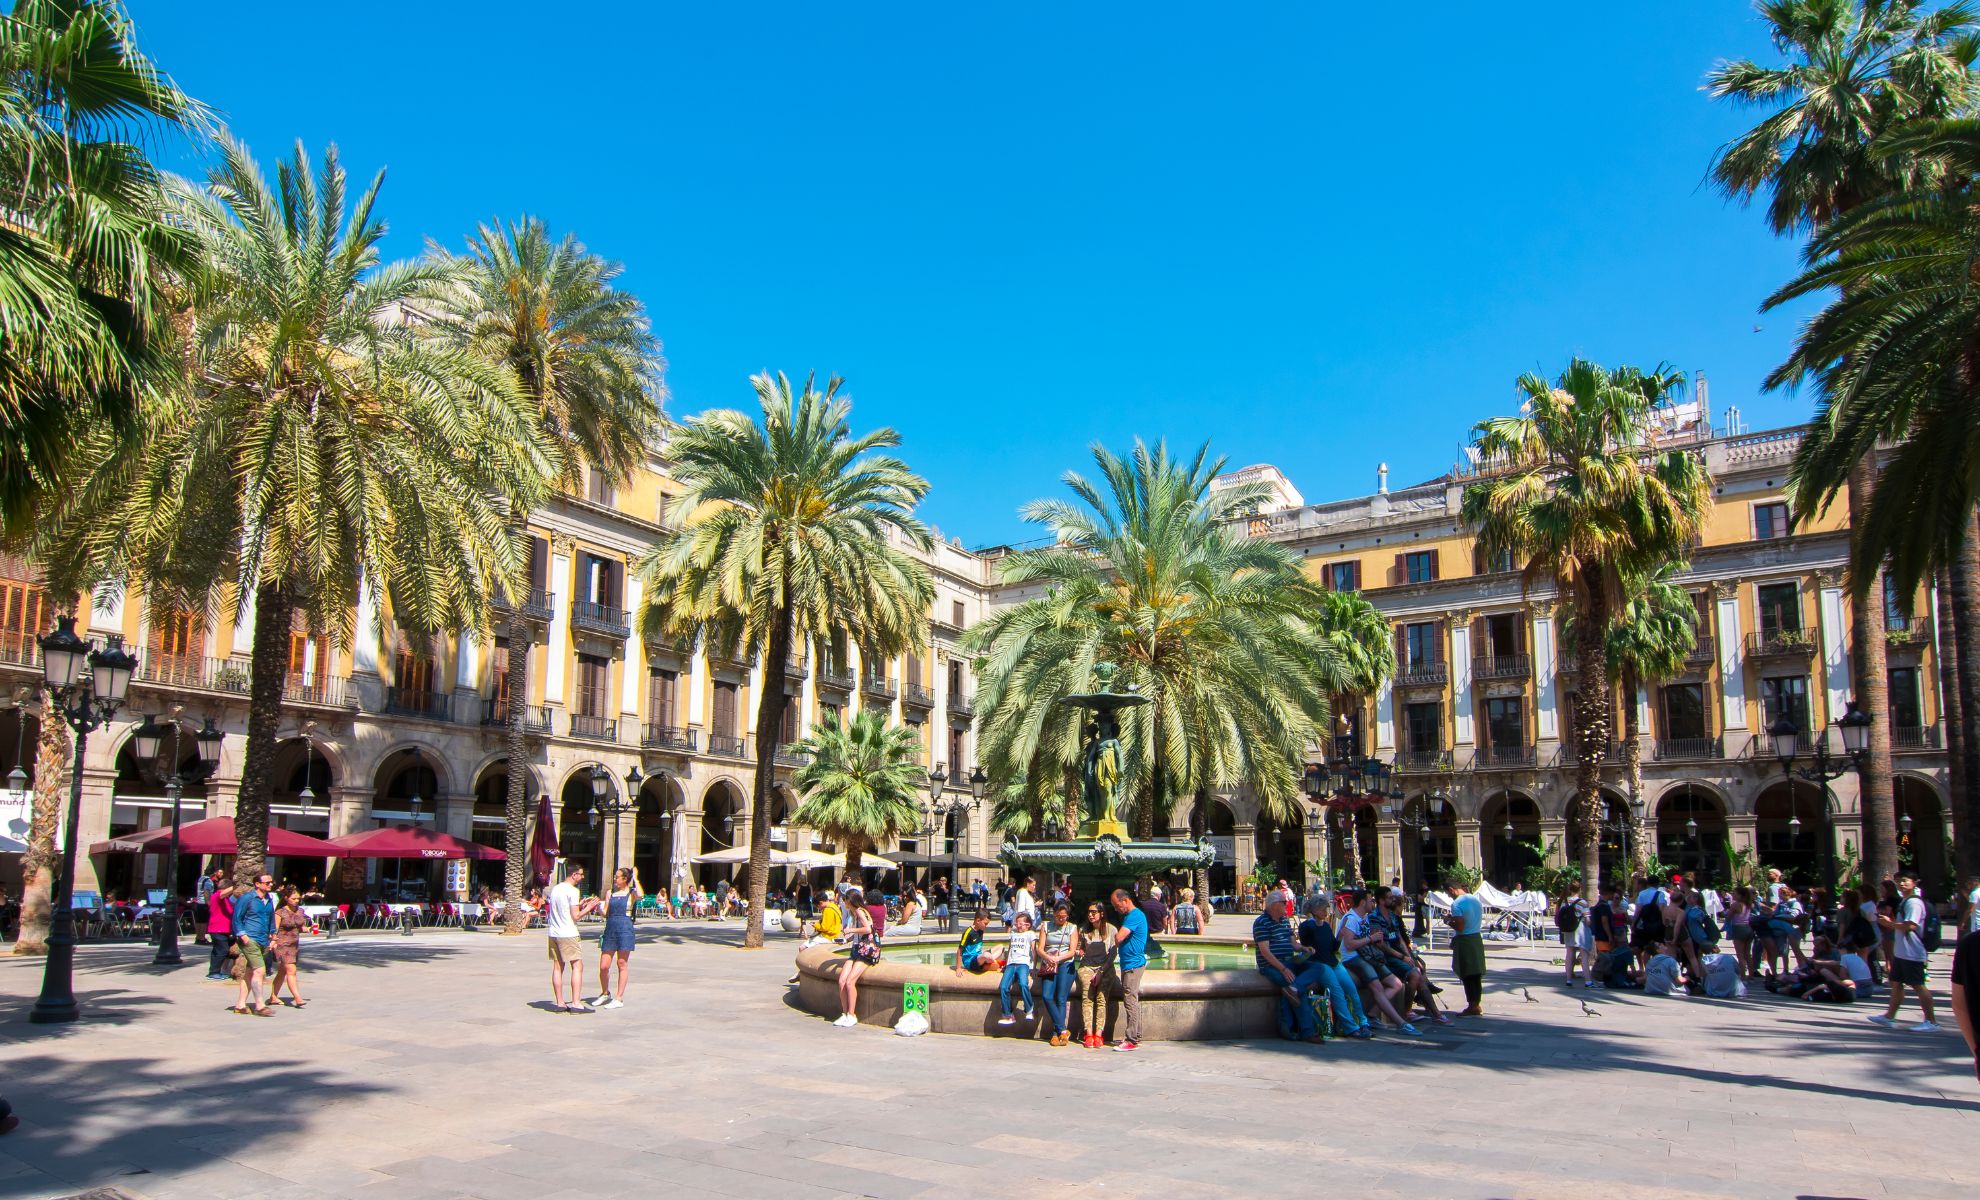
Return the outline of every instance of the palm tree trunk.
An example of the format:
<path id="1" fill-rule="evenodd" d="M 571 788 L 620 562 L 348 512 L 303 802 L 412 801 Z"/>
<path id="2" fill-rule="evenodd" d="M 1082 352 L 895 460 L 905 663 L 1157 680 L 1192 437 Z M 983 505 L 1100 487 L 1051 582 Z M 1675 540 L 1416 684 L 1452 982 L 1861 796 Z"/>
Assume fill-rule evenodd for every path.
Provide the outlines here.
<path id="1" fill-rule="evenodd" d="M 1964 526 L 1950 569 L 1956 646 L 1957 691 L 1961 725 L 1961 769 L 1963 777 L 1963 794 L 1952 797 L 1966 830 L 1980 829 L 1980 539 L 1970 519 Z M 1973 836 L 1959 839 L 1960 870 L 1962 877 L 1980 873 L 1980 847 Z"/>
<path id="2" fill-rule="evenodd" d="M 1613 703 L 1606 670 L 1604 639 L 1609 623 L 1609 598 L 1602 580 L 1590 578 L 1578 609 L 1576 627 L 1576 656 L 1579 682 L 1575 706 L 1577 755 L 1575 819 L 1580 840 L 1580 862 L 1583 895 L 1593 901 L 1599 874 L 1599 826 L 1601 770 L 1613 728 Z"/>
<path id="3" fill-rule="evenodd" d="M 1980 847 L 1971 844 L 1980 831 L 1967 820 L 1965 798 L 1967 794 L 1964 760 L 1965 732 L 1957 671 L 1959 656 L 1957 644 L 1958 629 L 1949 580 L 1950 568 L 1942 567 L 1934 574 L 1939 618 L 1937 632 L 1937 666 L 1940 678 L 1940 713 L 1947 755 L 1947 794 L 1949 798 L 1949 815 L 1954 823 L 1954 845 L 1960 858 L 1959 873 L 1963 879 L 1980 873 Z"/>
<path id="4" fill-rule="evenodd" d="M 293 594 L 284 583 L 268 582 L 256 589 L 255 621 L 249 670 L 250 684 L 246 744 L 235 818 L 237 853 L 234 871 L 236 883 L 247 887 L 265 868 L 269 811 L 274 763 L 279 746 L 279 727 L 289 662 L 291 626 L 296 605 Z"/>
<path id="5" fill-rule="evenodd" d="M 1621 745 L 1627 788 L 1628 818 L 1630 825 L 1628 863 L 1627 870 L 1631 878 L 1646 872 L 1650 848 L 1647 842 L 1647 814 L 1639 812 L 1638 805 L 1641 796 L 1640 719 L 1637 702 L 1640 683 L 1634 670 L 1625 670 L 1623 677 L 1623 734 Z"/>
<path id="6" fill-rule="evenodd" d="M 864 839 L 857 836 L 851 836 L 846 839 L 845 864 L 842 878 L 847 882 L 859 886 L 863 879 L 863 858 L 865 851 Z"/>
<path id="7" fill-rule="evenodd" d="M 1345 849 L 1348 860 L 1347 875 L 1350 884 L 1357 887 L 1365 882 L 1362 867 L 1362 859 L 1358 837 L 1357 810 L 1349 809 L 1343 811 L 1342 815 L 1346 819 L 1345 832 Z"/>
<path id="8" fill-rule="evenodd" d="M 793 633 L 793 615 L 788 605 L 780 609 L 766 644 L 762 648 L 765 684 L 758 702 L 755 737 L 757 757 L 750 818 L 750 849 L 747 878 L 748 921 L 744 941 L 745 948 L 758 949 L 764 945 L 763 916 L 767 903 L 770 844 L 771 801 L 775 783 L 775 760 L 787 697 L 778 675 L 788 655 Z"/>
<path id="9" fill-rule="evenodd" d="M 530 805 L 526 728 L 527 703 L 529 694 L 529 660 L 534 636 L 523 613 L 522 601 L 512 601 L 507 629 L 505 741 L 507 775 L 505 798 L 504 935 L 522 935 L 531 916 L 524 902 L 529 881 L 528 841 Z"/>
<path id="10" fill-rule="evenodd" d="M 1859 708 L 1871 717 L 1869 742 L 1860 773 L 1860 807 L 1864 825 L 1863 867 L 1866 879 L 1881 880 L 1898 870 L 1898 840 L 1894 797 L 1883 613 L 1883 577 L 1880 569 L 1863 585 L 1852 588 L 1860 600 L 1851 605 L 1851 627 L 1853 688 Z M 1863 456 L 1851 470 L 1848 485 L 1852 540 L 1874 497 L 1876 469 L 1874 453 Z"/>
<path id="11" fill-rule="evenodd" d="M 1195 795 L 1195 802 L 1192 812 L 1190 827 L 1193 842 L 1200 844 L 1207 835 L 1207 831 L 1211 799 L 1207 788 L 1199 787 Z M 1191 885 L 1196 894 L 1200 906 L 1204 911 L 1208 910 L 1210 893 L 1208 868 L 1197 867 L 1192 871 Z"/>
<path id="12" fill-rule="evenodd" d="M 14 955 L 46 955 L 46 941 L 52 921 L 52 890 L 59 857 L 56 835 L 70 780 L 71 735 L 67 725 L 44 698 L 38 724 L 34 795 L 31 809 L 27 851 L 22 860 L 22 889 L 18 935 L 12 951 Z M 19 717 L 25 721 L 26 713 L 21 710 Z"/>

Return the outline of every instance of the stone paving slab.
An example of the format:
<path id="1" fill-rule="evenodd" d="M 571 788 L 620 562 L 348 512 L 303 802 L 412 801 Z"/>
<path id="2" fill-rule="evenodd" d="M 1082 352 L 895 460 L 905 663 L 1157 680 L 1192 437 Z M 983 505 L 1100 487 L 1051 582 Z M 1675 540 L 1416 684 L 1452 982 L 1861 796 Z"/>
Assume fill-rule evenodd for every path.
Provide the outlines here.
<path id="1" fill-rule="evenodd" d="M 1007 1039 L 897 1037 L 877 1028 L 837 1029 L 794 1008 L 783 987 L 794 945 L 743 953 L 735 924 L 644 925 L 627 1008 L 584 1016 L 549 1013 L 541 938 L 446 932 L 347 936 L 304 952 L 310 1008 L 259 1021 L 227 1013 L 232 988 L 201 981 L 200 963 L 159 972 L 141 947 L 84 947 L 76 976 L 86 1020 L 53 1029 L 25 1023 L 41 974 L 39 961 L 0 959 L 0 1082 L 24 1124 L 0 1143 L 0 1200 L 42 1200 L 112 1187 L 135 1200 L 230 1197 L 551 1200 L 641 1195 L 797 1198 L 987 1196 L 1073 1189 L 1115 1197 L 1255 1197 L 1315 1190 L 1328 1179 L 1369 1197 L 1606 1197 L 1901 1196 L 1911 1200 L 1980 1196 L 1980 1091 L 1957 1035 L 1882 1030 L 1863 1020 L 1871 1007 L 1819 1007 L 1761 996 L 1737 1003 L 1563 990 L 1544 950 L 1493 950 L 1486 1020 L 1433 1029 L 1426 1038 L 1307 1046 L 1277 1042 L 1150 1045 L 1130 1056 Z"/>

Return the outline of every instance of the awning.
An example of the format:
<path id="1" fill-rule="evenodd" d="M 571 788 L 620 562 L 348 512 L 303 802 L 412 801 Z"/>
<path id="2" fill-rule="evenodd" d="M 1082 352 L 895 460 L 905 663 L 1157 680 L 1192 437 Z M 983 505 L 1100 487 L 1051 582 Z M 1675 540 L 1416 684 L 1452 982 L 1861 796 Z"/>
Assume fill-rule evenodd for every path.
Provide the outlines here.
<path id="1" fill-rule="evenodd" d="M 1002 866 L 997 860 L 962 854 L 952 859 L 950 855 L 900 851 L 887 856 L 896 865 L 930 868 L 951 866 L 952 861 L 956 867 L 995 868 Z"/>
<path id="2" fill-rule="evenodd" d="M 439 831 L 407 825 L 391 825 L 329 839 L 331 844 L 341 847 L 347 857 L 362 858 L 443 860 L 448 859 L 471 859 L 481 861 L 498 861 L 507 858 L 504 851 L 460 839 Z"/>
<path id="3" fill-rule="evenodd" d="M 234 817 L 216 817 L 180 825 L 180 853 L 186 855 L 230 855 L 238 853 Z M 272 826 L 267 831 L 267 855 L 317 858 L 346 856 L 345 848 L 327 841 Z M 91 854 L 117 853 L 170 854 L 172 829 L 168 826 L 95 843 L 88 849 Z"/>

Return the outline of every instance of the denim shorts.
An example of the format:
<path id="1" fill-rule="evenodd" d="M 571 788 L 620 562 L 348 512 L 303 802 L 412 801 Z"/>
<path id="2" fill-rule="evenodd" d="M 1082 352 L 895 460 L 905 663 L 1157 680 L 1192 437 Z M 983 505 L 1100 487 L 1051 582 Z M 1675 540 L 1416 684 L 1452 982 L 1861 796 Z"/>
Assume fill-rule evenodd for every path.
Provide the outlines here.
<path id="1" fill-rule="evenodd" d="M 1359 985 L 1375 985 L 1388 971 L 1380 964 L 1374 963 L 1364 956 L 1358 954 L 1354 958 L 1344 960 L 1341 965 L 1351 974 Z"/>

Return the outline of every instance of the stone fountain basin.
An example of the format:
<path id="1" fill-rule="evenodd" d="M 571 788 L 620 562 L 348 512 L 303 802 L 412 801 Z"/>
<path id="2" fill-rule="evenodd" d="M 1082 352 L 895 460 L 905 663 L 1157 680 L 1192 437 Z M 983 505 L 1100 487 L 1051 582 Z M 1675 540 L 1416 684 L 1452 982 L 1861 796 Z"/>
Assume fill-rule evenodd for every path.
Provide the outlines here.
<path id="1" fill-rule="evenodd" d="M 1250 1039 L 1277 1035 L 1277 990 L 1251 969 L 1162 970 L 1145 970 L 1140 995 L 1145 1040 Z M 1042 1013 L 1028 1014 L 1011 1026 L 998 1025 L 1001 972 L 957 975 L 949 965 L 884 960 L 866 970 L 859 980 L 856 1015 L 862 1024 L 892 1027 L 903 1013 L 903 984 L 922 983 L 928 986 L 930 1029 L 934 1033 L 1044 1040 L 1051 1035 L 1051 1023 Z M 839 1015 L 838 976 L 847 960 L 844 948 L 821 945 L 798 952 L 798 1007 L 828 1020 Z M 1160 940 L 1171 952 L 1185 951 L 1190 944 L 1249 952 L 1250 942 L 1227 938 L 1169 934 Z M 955 935 L 886 940 L 887 950 L 922 946 L 952 949 Z M 1118 1039 L 1124 1029 L 1124 1014 L 1117 999 L 1110 1002 L 1106 1036 Z M 1068 1013 L 1076 1036 L 1084 1032 L 1079 1012 L 1081 999 L 1076 989 Z M 992 946 L 1008 942 L 1008 937 L 992 936 L 985 939 Z"/>

